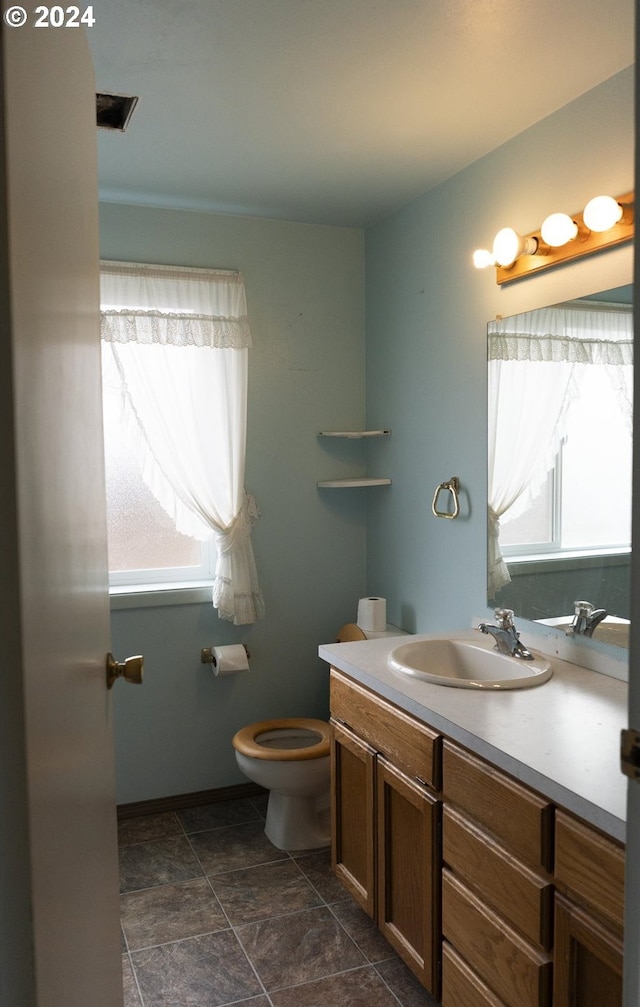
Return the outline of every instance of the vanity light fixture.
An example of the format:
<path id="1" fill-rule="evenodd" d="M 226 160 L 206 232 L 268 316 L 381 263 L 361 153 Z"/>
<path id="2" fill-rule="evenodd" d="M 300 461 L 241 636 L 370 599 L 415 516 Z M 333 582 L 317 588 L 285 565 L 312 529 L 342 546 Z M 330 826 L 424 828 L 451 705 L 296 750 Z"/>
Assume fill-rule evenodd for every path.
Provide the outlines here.
<path id="1" fill-rule="evenodd" d="M 606 195 L 595 197 L 586 205 L 582 215 L 586 227 L 592 231 L 600 233 L 608 230 L 624 219 L 626 213 L 628 223 L 633 220 L 633 211 L 632 207 L 627 206 Z"/>
<path id="2" fill-rule="evenodd" d="M 492 252 L 487 249 L 477 249 L 473 254 L 473 263 L 476 268 L 485 268 L 489 266 L 496 266 L 496 261 Z"/>
<path id="3" fill-rule="evenodd" d="M 579 230 L 578 224 L 568 215 L 564 213 L 553 213 L 544 220 L 541 227 L 541 235 L 545 243 L 552 247 L 561 247 L 578 236 Z"/>
<path id="4" fill-rule="evenodd" d="M 617 197 L 598 196 L 589 201 L 582 212 L 572 216 L 557 212 L 547 216 L 539 231 L 522 236 L 512 228 L 504 228 L 495 235 L 492 251 L 478 248 L 473 256 L 474 265 L 478 268 L 495 265 L 497 284 L 503 284 L 549 267 L 609 248 L 632 239 L 634 235 L 634 192 Z"/>
<path id="5" fill-rule="evenodd" d="M 537 252 L 539 243 L 537 237 L 524 237 L 510 227 L 502 228 L 496 235 L 493 244 L 493 256 L 497 265 L 504 267 L 510 267 L 522 254 L 532 255 Z"/>

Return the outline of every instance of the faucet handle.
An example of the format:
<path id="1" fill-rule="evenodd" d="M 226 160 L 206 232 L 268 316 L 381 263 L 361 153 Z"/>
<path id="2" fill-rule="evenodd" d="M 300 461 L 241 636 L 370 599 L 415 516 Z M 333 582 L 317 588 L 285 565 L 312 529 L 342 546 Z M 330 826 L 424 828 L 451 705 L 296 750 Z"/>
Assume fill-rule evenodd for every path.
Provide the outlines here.
<path id="1" fill-rule="evenodd" d="M 495 616 L 498 627 L 507 630 L 514 628 L 514 611 L 506 608 L 495 609 Z"/>
<path id="2" fill-rule="evenodd" d="M 589 617 L 593 611 L 594 605 L 588 601 L 580 600 L 576 600 L 574 603 L 574 614 L 579 617 Z"/>

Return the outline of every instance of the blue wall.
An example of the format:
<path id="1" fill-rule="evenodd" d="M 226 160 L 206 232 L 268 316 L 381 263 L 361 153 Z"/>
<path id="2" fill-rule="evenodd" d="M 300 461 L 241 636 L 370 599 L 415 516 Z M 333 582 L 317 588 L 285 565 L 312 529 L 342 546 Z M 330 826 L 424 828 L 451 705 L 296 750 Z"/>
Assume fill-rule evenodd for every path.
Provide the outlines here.
<path id="1" fill-rule="evenodd" d="M 317 657 L 318 642 L 332 641 L 343 622 L 355 620 L 358 598 L 365 593 L 365 491 L 317 491 L 316 480 L 363 471 L 365 460 L 360 446 L 318 440 L 319 429 L 361 429 L 365 416 L 364 301 L 363 234 L 357 230 L 131 206 L 101 205 L 101 254 L 104 258 L 240 269 L 244 273 L 254 344 L 249 363 L 249 406 L 246 484 L 262 511 L 252 539 L 267 612 L 265 621 L 244 629 L 219 620 L 210 603 L 112 611 L 113 650 L 118 655 L 145 654 L 145 683 L 141 689 L 119 685 L 114 689 L 118 802 L 125 803 L 245 782 L 235 763 L 230 737 L 239 727 L 258 719 L 287 715 L 328 716 L 327 668 Z M 200 661 L 201 647 L 246 641 L 252 654 L 250 674 L 217 679 Z"/>
<path id="2" fill-rule="evenodd" d="M 496 231 L 507 223 L 527 234 L 555 209 L 576 212 L 600 190 L 616 195 L 633 189 L 633 72 L 631 68 L 573 102 L 364 233 L 354 230 L 139 207 L 102 205 L 101 252 L 107 258 L 241 269 L 245 275 L 255 345 L 250 362 L 247 488 L 255 494 L 263 513 L 253 538 L 267 609 L 266 621 L 245 631 L 220 622 L 207 604 L 113 612 L 113 645 L 116 655 L 144 652 L 147 671 L 144 689 L 114 689 L 119 802 L 127 802 L 230 785 L 244 780 L 235 765 L 230 738 L 239 726 L 269 716 L 327 715 L 327 669 L 316 659 L 317 645 L 333 639 L 340 624 L 355 619 L 358 597 L 369 592 L 386 596 L 388 620 L 412 632 L 467 627 L 474 615 L 485 615 L 486 399 L 486 324 L 488 319 L 631 282 L 632 248 L 625 247 L 498 289 L 492 271 L 476 271 L 470 263 L 473 249 L 490 245 Z M 201 647 L 243 640 L 252 650 L 252 674 L 217 680 L 198 662 Z M 372 473 L 393 476 L 391 488 L 318 492 L 316 480 L 365 471 L 365 450 Z M 462 484 L 462 516 L 456 521 L 440 521 L 430 514 L 434 487 L 455 474 Z M 392 437 L 367 445 L 317 440 L 317 430 L 358 428 L 366 422 L 368 428 L 392 427 Z"/>
<path id="3" fill-rule="evenodd" d="M 473 615 L 486 615 L 486 323 L 497 314 L 506 315 L 630 282 L 633 261 L 630 245 L 499 288 L 493 270 L 477 271 L 470 260 L 475 247 L 490 247 L 496 230 L 508 224 L 525 234 L 536 229 L 548 214 L 560 209 L 573 214 L 600 191 L 618 195 L 634 189 L 634 72 L 630 68 L 566 106 L 369 230 L 366 235 L 367 413 L 369 425 L 389 424 L 393 429 L 388 458 L 393 484 L 388 495 L 371 498 L 367 515 L 368 583 L 387 598 L 388 619 L 412 631 L 423 632 L 469 626 Z M 437 520 L 430 512 L 435 486 L 454 475 L 460 476 L 464 514 L 456 521 Z"/>

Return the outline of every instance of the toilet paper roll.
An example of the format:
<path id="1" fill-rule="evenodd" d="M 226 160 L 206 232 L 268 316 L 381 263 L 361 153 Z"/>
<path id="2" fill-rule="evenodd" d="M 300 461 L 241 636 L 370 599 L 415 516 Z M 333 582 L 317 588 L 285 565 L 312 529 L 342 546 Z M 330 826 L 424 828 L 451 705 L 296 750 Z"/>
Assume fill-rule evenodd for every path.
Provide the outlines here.
<path id="1" fill-rule="evenodd" d="M 358 605 L 357 625 L 365 632 L 383 632 L 386 628 L 386 599 L 379 597 L 366 597 L 360 599 Z"/>
<path id="2" fill-rule="evenodd" d="M 213 671 L 215 676 L 232 674 L 243 671 L 249 671 L 249 664 L 247 652 L 245 648 L 241 643 L 234 645 L 227 645 L 213 648 L 212 655 L 212 661 Z"/>

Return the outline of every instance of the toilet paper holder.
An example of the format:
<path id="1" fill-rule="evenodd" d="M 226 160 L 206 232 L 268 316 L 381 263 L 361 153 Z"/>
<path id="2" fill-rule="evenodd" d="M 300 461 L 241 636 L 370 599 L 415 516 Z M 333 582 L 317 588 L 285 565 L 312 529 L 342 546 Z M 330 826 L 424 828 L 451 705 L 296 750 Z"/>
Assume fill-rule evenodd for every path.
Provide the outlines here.
<path id="1" fill-rule="evenodd" d="M 206 664 L 214 664 L 214 658 L 213 647 L 207 647 L 201 649 L 201 663 Z M 248 659 L 250 659 L 251 655 L 249 650 L 246 644 L 242 644 L 245 651 Z"/>
<path id="2" fill-rule="evenodd" d="M 458 517 L 459 513 L 459 478 L 455 476 L 448 481 L 442 483 L 437 486 L 434 495 L 432 503 L 432 512 L 434 516 L 449 519 L 454 519 Z M 438 497 L 442 491 L 448 491 L 451 495 L 453 506 L 453 511 L 442 511 L 438 509 Z"/>

